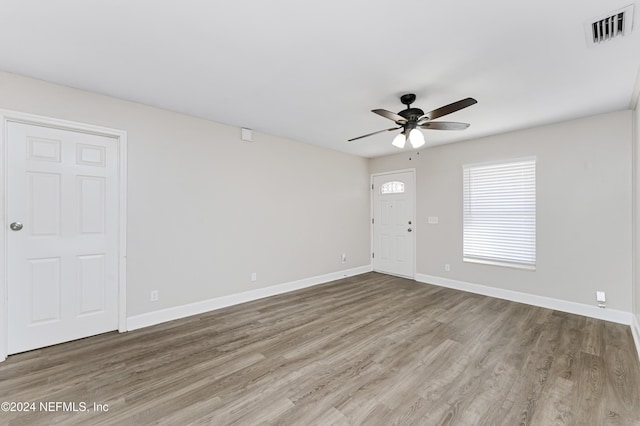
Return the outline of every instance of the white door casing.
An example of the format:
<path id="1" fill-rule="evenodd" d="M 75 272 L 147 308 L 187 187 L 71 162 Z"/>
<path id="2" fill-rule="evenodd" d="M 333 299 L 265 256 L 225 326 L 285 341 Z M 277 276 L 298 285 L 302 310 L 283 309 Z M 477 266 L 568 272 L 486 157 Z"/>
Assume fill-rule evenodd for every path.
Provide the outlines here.
<path id="1" fill-rule="evenodd" d="M 6 173 L 3 177 L 4 228 L 2 232 L 3 248 L 1 259 L 3 301 L 0 305 L 4 326 L 0 328 L 0 360 L 11 354 L 118 329 L 125 332 L 125 217 L 126 175 L 123 168 L 126 164 L 126 133 L 113 130 L 16 113 L 7 113 L 2 120 L 3 165 Z M 21 221 L 24 227 L 18 231 L 11 230 L 10 224 Z"/>
<path id="2" fill-rule="evenodd" d="M 411 170 L 372 176 L 372 210 L 373 270 L 384 273 L 413 278 L 415 274 L 415 171 Z"/>

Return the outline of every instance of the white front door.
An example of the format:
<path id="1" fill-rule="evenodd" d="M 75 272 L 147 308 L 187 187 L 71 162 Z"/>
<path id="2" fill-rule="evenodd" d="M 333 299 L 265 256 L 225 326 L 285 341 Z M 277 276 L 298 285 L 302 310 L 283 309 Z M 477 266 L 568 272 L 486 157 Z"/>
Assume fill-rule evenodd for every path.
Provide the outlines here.
<path id="1" fill-rule="evenodd" d="M 7 232 L 8 323 L 8 353 L 12 354 L 118 329 L 118 156 L 116 139 L 90 134 L 33 125 L 9 122 L 7 128 L 8 142 L 7 211 L 10 228 Z"/>
<path id="2" fill-rule="evenodd" d="M 379 272 L 414 278 L 414 237 L 415 233 L 414 202 L 414 171 L 373 176 L 373 242 L 374 246 L 373 259 L 373 269 Z"/>

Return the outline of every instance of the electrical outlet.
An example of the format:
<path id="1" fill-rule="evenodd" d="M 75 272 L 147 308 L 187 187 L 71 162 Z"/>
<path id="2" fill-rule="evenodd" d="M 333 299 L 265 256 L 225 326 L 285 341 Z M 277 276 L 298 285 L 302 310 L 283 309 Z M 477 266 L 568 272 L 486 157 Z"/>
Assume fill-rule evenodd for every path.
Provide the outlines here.
<path id="1" fill-rule="evenodd" d="M 251 275 L 251 281 L 257 281 L 257 274 L 256 272 L 252 272 Z"/>
<path id="2" fill-rule="evenodd" d="M 604 291 L 596 291 L 596 301 L 598 302 L 598 306 L 602 308 L 604 308 L 606 305 L 606 296 Z"/>
<path id="3" fill-rule="evenodd" d="M 447 273 L 448 272 L 451 270 L 450 265 L 451 264 L 445 264 L 444 269 Z"/>
<path id="4" fill-rule="evenodd" d="M 341 258 L 341 262 L 342 264 L 346 263 L 347 259 L 347 257 L 346 253 L 342 253 Z"/>
<path id="5" fill-rule="evenodd" d="M 154 302 L 158 301 L 159 297 L 159 293 L 158 290 L 152 290 L 150 294 L 150 299 L 153 303 Z"/>

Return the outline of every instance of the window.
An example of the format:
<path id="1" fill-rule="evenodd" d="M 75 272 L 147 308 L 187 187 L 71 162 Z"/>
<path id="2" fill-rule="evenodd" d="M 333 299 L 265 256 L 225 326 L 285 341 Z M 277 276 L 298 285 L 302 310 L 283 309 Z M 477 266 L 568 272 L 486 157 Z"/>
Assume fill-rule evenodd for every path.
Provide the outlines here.
<path id="1" fill-rule="evenodd" d="M 405 189 L 405 186 L 403 182 L 397 181 L 391 181 L 384 183 L 381 187 L 381 194 L 383 194 L 404 193 Z"/>
<path id="2" fill-rule="evenodd" d="M 463 166 L 463 257 L 465 261 L 517 267 L 527 269 L 535 269 L 536 263 L 536 162 L 534 158 L 505 163 L 469 165 Z"/>

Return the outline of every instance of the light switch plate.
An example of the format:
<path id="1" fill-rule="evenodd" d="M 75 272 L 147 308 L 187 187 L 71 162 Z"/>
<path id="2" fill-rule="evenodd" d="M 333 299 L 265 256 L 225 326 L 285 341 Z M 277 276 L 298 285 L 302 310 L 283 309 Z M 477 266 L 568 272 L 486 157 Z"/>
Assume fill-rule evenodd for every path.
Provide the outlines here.
<path id="1" fill-rule="evenodd" d="M 431 224 L 438 224 L 439 222 L 439 218 L 436 216 L 429 216 L 428 219 L 428 223 Z"/>

